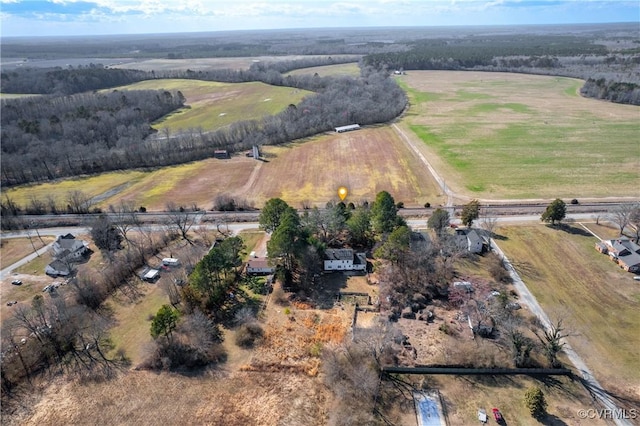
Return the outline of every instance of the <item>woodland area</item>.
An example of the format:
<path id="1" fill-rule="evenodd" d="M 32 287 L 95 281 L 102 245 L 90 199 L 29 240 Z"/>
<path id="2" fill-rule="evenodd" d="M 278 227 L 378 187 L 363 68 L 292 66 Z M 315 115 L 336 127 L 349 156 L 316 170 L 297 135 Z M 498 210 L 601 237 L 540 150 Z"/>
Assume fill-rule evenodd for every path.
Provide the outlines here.
<path id="1" fill-rule="evenodd" d="M 165 141 L 145 139 L 151 132 L 149 123 L 163 115 L 182 106 L 183 100 L 180 95 L 167 92 L 135 95 L 118 93 L 109 95 L 90 93 L 69 97 L 58 95 L 36 103 L 33 99 L 2 100 L 2 185 L 12 185 L 58 178 L 83 173 L 92 173 L 141 167 L 164 166 L 209 158 L 217 148 L 237 152 L 255 145 L 280 144 L 326 131 L 338 126 L 354 123 L 367 124 L 385 122 L 400 114 L 407 102 L 405 94 L 387 73 L 364 70 L 361 77 L 282 76 L 282 70 L 301 66 L 293 64 L 279 64 L 277 70 L 259 64 L 248 71 L 173 72 L 168 75 L 148 74 L 149 79 L 164 77 L 236 82 L 243 81 L 262 81 L 269 84 L 282 85 L 316 91 L 315 95 L 307 97 L 298 105 L 290 105 L 285 111 L 258 121 L 242 121 L 214 132 L 204 133 L 198 128 Z M 149 106 L 137 106 L 135 98 L 145 96 L 158 97 L 163 105 L 161 115 Z M 84 73 L 91 74 L 98 68 L 85 68 Z M 132 73 L 132 82 L 139 78 L 139 73 Z M 137 127 L 132 125 L 132 119 L 138 119 Z M 304 61 L 302 66 L 308 66 L 312 62 Z M 66 70 L 71 74 L 79 70 Z M 104 101 L 105 105 L 98 107 Z"/>

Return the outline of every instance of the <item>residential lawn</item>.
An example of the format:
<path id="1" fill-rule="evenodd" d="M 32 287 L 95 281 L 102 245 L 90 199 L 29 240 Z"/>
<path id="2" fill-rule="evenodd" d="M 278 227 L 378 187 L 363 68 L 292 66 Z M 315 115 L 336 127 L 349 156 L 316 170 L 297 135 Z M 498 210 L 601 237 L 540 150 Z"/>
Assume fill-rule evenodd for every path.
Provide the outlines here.
<path id="1" fill-rule="evenodd" d="M 294 88 L 274 86 L 259 82 L 237 83 L 225 83 L 196 80 L 170 79 L 146 80 L 145 81 L 108 90 L 178 90 L 186 97 L 186 107 L 170 114 L 154 123 L 153 127 L 159 130 L 167 128 L 172 132 L 181 130 L 201 128 L 205 131 L 211 131 L 228 125 L 238 121 L 257 119 L 267 115 L 273 115 L 283 110 L 289 105 L 298 103 L 311 92 Z"/>
<path id="2" fill-rule="evenodd" d="M 631 274 L 623 271 L 606 256 L 596 251 L 594 247 L 598 240 L 578 225 L 573 225 L 562 230 L 540 225 L 501 227 L 496 231 L 506 239 L 497 241 L 551 320 L 563 319 L 568 331 L 572 332 L 569 342 L 593 372 L 596 378 L 609 390 L 626 395 L 637 395 L 637 387 L 640 382 L 640 358 L 637 353 L 640 342 L 640 287 Z"/>
<path id="3" fill-rule="evenodd" d="M 107 305 L 112 311 L 117 324 L 110 329 L 110 337 L 114 346 L 112 355 L 119 349 L 123 350 L 126 356 L 131 362 L 132 366 L 138 366 L 147 355 L 146 350 L 153 340 L 150 334 L 151 320 L 163 304 L 169 304 L 169 298 L 161 288 L 160 284 L 157 282 L 153 284 L 145 283 L 138 284 L 142 294 L 135 302 L 120 293 L 110 299 Z"/>
<path id="4" fill-rule="evenodd" d="M 261 231 L 257 231 L 243 231 L 237 234 L 242 239 L 245 246 L 245 253 L 243 261 L 247 261 L 251 252 L 256 250 L 257 246 L 261 243 L 266 234 L 265 232 Z"/>
<path id="5" fill-rule="evenodd" d="M 0 239 L 0 258 L 1 268 L 3 269 L 9 266 L 31 254 L 35 251 L 54 241 L 53 236 L 42 236 L 41 239 L 36 236 L 34 231 L 32 239 L 26 238 L 20 238 Z"/>
<path id="6" fill-rule="evenodd" d="M 532 198 L 618 196 L 637 196 L 640 179 L 638 172 L 640 121 L 640 107 L 579 97 L 576 93 L 582 82 L 576 79 L 503 73 L 436 71 L 413 71 L 397 79 L 408 92 L 411 108 L 402 122 L 423 141 L 429 151 L 439 158 L 434 164 L 453 190 L 470 196 L 486 198 Z"/>
<path id="7" fill-rule="evenodd" d="M 23 265 L 19 267 L 14 270 L 15 273 L 31 275 L 38 276 L 45 276 L 45 268 L 53 259 L 49 253 L 45 253 L 38 257 Z"/>
<path id="8" fill-rule="evenodd" d="M 490 424 L 496 424 L 490 411 L 495 407 L 500 410 L 507 425 L 512 426 L 567 425 L 578 425 L 587 424 L 579 416 L 579 410 L 597 408 L 588 393 L 579 382 L 562 376 L 553 376 L 540 380 L 525 376 L 425 376 L 424 381 L 429 388 L 437 389 L 444 404 L 449 424 L 456 425 L 466 425 L 479 424 L 477 417 L 478 409 L 482 408 L 487 412 Z M 548 415 L 544 420 L 538 421 L 530 415 L 524 403 L 525 391 L 532 386 L 539 386 L 543 392 L 548 405 L 547 411 Z M 607 425 L 606 421 L 589 419 L 588 425 Z"/>

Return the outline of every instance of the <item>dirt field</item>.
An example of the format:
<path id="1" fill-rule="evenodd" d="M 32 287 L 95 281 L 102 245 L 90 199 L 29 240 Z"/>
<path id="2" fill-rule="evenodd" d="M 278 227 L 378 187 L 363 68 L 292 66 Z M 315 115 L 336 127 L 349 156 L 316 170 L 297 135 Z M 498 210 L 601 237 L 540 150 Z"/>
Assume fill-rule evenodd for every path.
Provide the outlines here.
<path id="1" fill-rule="evenodd" d="M 603 386 L 612 392 L 640 399 L 640 360 L 638 353 L 640 330 L 640 289 L 632 274 L 623 271 L 606 256 L 593 249 L 597 239 L 575 225 L 566 231 L 553 229 L 544 225 L 530 225 L 499 228 L 497 232 L 503 236 L 505 240 L 498 240 L 499 245 L 510 259 L 526 284 L 550 318 L 564 318 L 565 325 L 571 329 L 575 335 L 569 338 L 572 347 L 583 359 Z"/>
<path id="2" fill-rule="evenodd" d="M 423 140 L 436 168 L 453 190 L 471 196 L 490 199 L 513 198 L 620 196 L 637 196 L 640 180 L 637 171 L 640 146 L 636 143 L 640 128 L 638 107 L 582 98 L 576 94 L 582 81 L 566 78 L 500 73 L 434 71 L 413 71 L 398 79 L 410 94 L 411 108 L 402 123 Z"/>
<path id="3" fill-rule="evenodd" d="M 377 127 L 347 133 L 323 135 L 302 143 L 276 147 L 265 147 L 264 151 L 267 161 L 261 167 L 251 186 L 242 194 L 259 205 L 272 197 L 280 197 L 296 208 L 304 202 L 322 206 L 329 200 L 337 201 L 337 187 L 346 186 L 350 192 L 344 202 L 373 201 L 378 191 L 387 190 L 398 201 L 402 201 L 408 206 L 422 206 L 427 200 L 436 206 L 441 200 L 441 196 L 431 176 L 422 164 L 389 127 Z"/>
<path id="4" fill-rule="evenodd" d="M 356 76 L 356 77 L 360 75 L 360 69 L 356 61 L 355 63 L 350 63 L 306 68 L 295 70 L 289 73 L 293 75 L 314 74 L 316 73 L 321 76 Z"/>

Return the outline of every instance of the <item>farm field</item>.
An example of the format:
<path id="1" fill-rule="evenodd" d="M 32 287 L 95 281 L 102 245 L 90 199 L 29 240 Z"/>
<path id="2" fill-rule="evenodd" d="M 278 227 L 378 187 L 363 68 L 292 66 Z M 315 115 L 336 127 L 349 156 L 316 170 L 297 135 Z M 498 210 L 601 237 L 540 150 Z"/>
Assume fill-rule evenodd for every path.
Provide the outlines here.
<path id="1" fill-rule="evenodd" d="M 275 62 L 306 59 L 312 57 L 326 57 L 326 55 L 287 55 L 285 56 L 267 56 L 245 57 L 215 58 L 164 59 L 154 59 L 125 62 L 115 65 L 111 65 L 111 68 L 134 69 L 146 71 L 192 70 L 199 71 L 228 69 L 237 70 L 247 70 L 253 63 L 264 62 L 268 63 Z M 361 55 L 330 55 L 334 58 L 353 57 L 355 62 L 359 59 Z"/>
<path id="2" fill-rule="evenodd" d="M 263 147 L 268 161 L 262 165 L 251 185 L 246 192 L 246 197 L 259 205 L 272 197 L 280 197 L 296 208 L 304 202 L 322 206 L 329 200 L 337 200 L 337 187 L 346 186 L 350 192 L 344 202 L 373 201 L 378 191 L 387 190 L 398 201 L 402 201 L 408 206 L 421 206 L 428 201 L 435 205 L 443 201 L 440 192 L 428 171 L 412 151 L 408 149 L 394 131 L 388 127 L 377 127 L 339 134 L 322 135 L 305 142 L 282 146 Z"/>
<path id="3" fill-rule="evenodd" d="M 577 224 L 563 230 L 555 229 L 542 225 L 499 227 L 497 233 L 506 239 L 497 241 L 500 247 L 510 259 L 525 283 L 552 321 L 563 317 L 565 325 L 576 335 L 567 338 L 573 348 L 583 359 L 606 390 L 640 399 L 640 358 L 638 352 L 640 329 L 640 289 L 632 274 L 625 272 L 594 248 L 597 239 Z"/>
<path id="4" fill-rule="evenodd" d="M 628 196 L 638 196 L 640 145 L 636 142 L 640 131 L 640 108 L 579 97 L 578 91 L 583 81 L 568 78 L 501 73 L 434 71 L 413 71 L 397 79 L 409 94 L 411 107 L 403 122 L 426 145 L 426 151 L 436 155 L 433 164 L 454 192 L 485 199 Z"/>
<path id="5" fill-rule="evenodd" d="M 314 67 L 304 68 L 295 70 L 290 72 L 289 74 L 294 75 L 315 74 L 316 73 L 320 76 L 360 76 L 360 69 L 358 66 L 357 61 L 353 63 L 349 63 Z"/>
<path id="6" fill-rule="evenodd" d="M 211 159 L 148 171 L 131 171 L 106 173 L 101 175 L 7 189 L 6 194 L 19 205 L 26 206 L 31 196 L 43 199 L 49 195 L 63 201 L 70 190 L 79 189 L 98 200 L 97 206 L 103 208 L 117 204 L 122 200 L 129 200 L 152 211 L 164 210 L 167 200 L 188 207 L 195 205 L 210 210 L 216 195 L 226 194 L 254 203 L 257 208 L 271 197 L 280 197 L 296 208 L 306 201 L 323 207 L 328 200 L 337 200 L 336 189 L 344 184 L 350 190 L 346 202 L 372 201 L 380 190 L 388 190 L 397 201 L 402 201 L 408 206 L 421 206 L 428 201 L 434 206 L 444 201 L 433 179 L 424 166 L 389 127 L 376 127 L 348 133 L 320 135 L 303 142 L 282 146 L 263 146 L 266 161 L 259 161 L 242 156 L 236 156 L 228 160 Z"/>
<path id="7" fill-rule="evenodd" d="M 161 79 L 145 81 L 108 90 L 179 90 L 186 98 L 186 107 L 166 116 L 154 123 L 152 127 L 158 130 L 168 129 L 172 132 L 183 130 L 201 128 L 205 131 L 211 131 L 228 125 L 238 121 L 256 119 L 275 114 L 285 109 L 289 104 L 297 104 L 310 92 L 303 90 L 286 87 L 278 87 L 259 82 L 237 83 L 227 83 L 182 79 Z"/>

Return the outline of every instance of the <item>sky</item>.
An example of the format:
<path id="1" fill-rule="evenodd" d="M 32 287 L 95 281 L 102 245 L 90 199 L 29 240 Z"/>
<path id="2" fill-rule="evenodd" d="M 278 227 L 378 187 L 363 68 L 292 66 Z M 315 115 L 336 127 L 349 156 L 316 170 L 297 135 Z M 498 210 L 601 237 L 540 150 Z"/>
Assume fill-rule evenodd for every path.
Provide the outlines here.
<path id="1" fill-rule="evenodd" d="M 0 33 L 2 37 L 131 34 L 301 28 L 429 26 L 506 25 L 623 22 L 640 22 L 640 0 L 623 1 L 605 0 L 346 0 L 339 1 L 325 0 L 130 0 L 0 0 Z"/>

